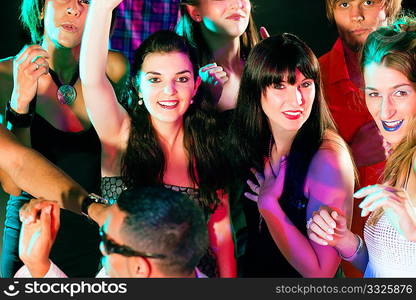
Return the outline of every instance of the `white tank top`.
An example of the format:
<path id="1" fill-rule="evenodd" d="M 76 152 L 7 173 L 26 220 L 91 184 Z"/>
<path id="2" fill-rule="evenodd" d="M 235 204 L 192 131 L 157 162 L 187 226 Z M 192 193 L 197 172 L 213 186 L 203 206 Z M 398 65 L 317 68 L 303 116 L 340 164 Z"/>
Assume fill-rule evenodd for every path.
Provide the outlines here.
<path id="1" fill-rule="evenodd" d="M 370 216 L 364 228 L 364 237 L 369 256 L 369 261 L 365 272 L 364 277 L 416 277 L 416 242 L 409 241 L 394 228 L 390 223 L 385 213 L 384 213 L 375 225 L 369 225 L 369 221 L 373 215 Z"/>

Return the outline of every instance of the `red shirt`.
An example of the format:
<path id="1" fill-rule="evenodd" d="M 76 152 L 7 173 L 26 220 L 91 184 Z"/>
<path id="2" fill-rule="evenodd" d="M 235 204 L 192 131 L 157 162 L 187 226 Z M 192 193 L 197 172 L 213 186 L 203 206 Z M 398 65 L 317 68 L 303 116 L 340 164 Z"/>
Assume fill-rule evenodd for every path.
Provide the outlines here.
<path id="1" fill-rule="evenodd" d="M 373 120 L 366 106 L 364 93 L 361 89 L 357 88 L 350 78 L 345 59 L 342 41 L 339 37 L 330 51 L 319 58 L 325 97 L 340 134 L 349 145 L 352 138 L 360 127 Z M 360 186 L 365 186 L 374 184 L 378 182 L 384 168 L 385 162 L 381 162 L 370 166 L 358 168 L 360 176 Z"/>
<path id="2" fill-rule="evenodd" d="M 324 95 L 336 124 L 340 134 L 349 145 L 353 137 L 360 127 L 372 120 L 373 120 L 366 106 L 364 93 L 361 89 L 357 88 L 350 78 L 345 59 L 342 41 L 339 37 L 333 47 L 329 52 L 320 57 L 319 61 L 321 69 Z M 384 168 L 385 162 L 381 162 L 370 166 L 358 168 L 360 183 L 361 187 L 374 184 L 378 182 Z M 358 206 L 362 199 L 355 199 L 353 207 L 353 214 L 351 230 L 363 237 L 363 230 L 366 219 L 361 217 L 361 210 Z M 362 277 L 362 274 L 349 263 L 343 262 L 342 266 L 346 276 L 355 278 Z"/>

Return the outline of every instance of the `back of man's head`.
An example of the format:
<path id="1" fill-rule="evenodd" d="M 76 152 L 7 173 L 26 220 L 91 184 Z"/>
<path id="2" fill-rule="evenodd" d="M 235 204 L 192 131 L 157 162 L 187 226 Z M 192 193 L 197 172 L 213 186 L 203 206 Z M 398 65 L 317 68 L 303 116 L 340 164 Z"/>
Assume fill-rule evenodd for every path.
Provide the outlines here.
<path id="1" fill-rule="evenodd" d="M 132 248 L 151 253 L 164 254 L 166 258 L 153 260 L 157 265 L 158 270 L 167 276 L 176 275 L 191 275 L 202 256 L 207 252 L 208 242 L 207 225 L 201 208 L 184 194 L 172 191 L 162 187 L 140 187 L 124 191 L 120 196 L 117 202 L 118 208 L 126 214 L 120 229 L 120 233 L 126 243 Z"/>

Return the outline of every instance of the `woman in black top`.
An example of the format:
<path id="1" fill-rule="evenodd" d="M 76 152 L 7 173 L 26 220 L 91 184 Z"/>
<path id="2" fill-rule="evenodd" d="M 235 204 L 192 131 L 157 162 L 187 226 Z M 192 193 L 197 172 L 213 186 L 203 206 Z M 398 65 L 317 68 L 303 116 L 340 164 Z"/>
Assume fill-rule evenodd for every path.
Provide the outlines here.
<path id="1" fill-rule="evenodd" d="M 248 277 L 332 277 L 336 272 L 340 261 L 336 252 L 310 242 L 306 235 L 306 221 L 317 207 L 324 205 L 342 209 L 347 212 L 350 219 L 354 181 L 354 168 L 346 145 L 336 132 L 321 92 L 321 85 L 318 61 L 309 47 L 296 36 L 288 34 L 266 38 L 254 48 L 249 56 L 243 72 L 237 105 L 230 129 L 228 150 L 233 163 L 234 179 L 244 182 L 248 179 L 248 171 L 251 167 L 256 179 L 246 181 L 252 191 L 245 193 L 242 202 L 246 215 L 248 236 L 245 254 L 239 260 L 239 276 Z"/>
<path id="2" fill-rule="evenodd" d="M 0 63 L 0 108 L 2 112 L 7 105 L 7 119 L 13 126 L 13 131 L 24 144 L 29 145 L 40 152 L 90 192 L 99 192 L 100 174 L 100 142 L 88 116 L 85 106 L 79 78 L 79 60 L 80 44 L 89 4 L 87 0 L 66 0 L 62 1 L 42 0 L 23 0 L 21 8 L 22 24 L 30 30 L 33 45 L 26 46 L 14 57 L 4 59 Z M 64 210 L 61 214 L 61 228 L 52 252 L 53 260 L 71 277 L 94 277 L 98 267 L 100 256 L 98 249 L 99 237 L 97 227 L 88 222 L 85 217 Z M 12 277 L 21 264 L 17 254 L 17 248 L 20 225 L 18 214 L 20 207 L 31 198 L 27 193 L 19 197 L 11 197 L 7 207 L 2 258 L 2 277 Z M 110 51 L 107 66 L 107 75 L 112 82 L 124 82 L 128 69 L 128 64 L 121 54 Z"/>

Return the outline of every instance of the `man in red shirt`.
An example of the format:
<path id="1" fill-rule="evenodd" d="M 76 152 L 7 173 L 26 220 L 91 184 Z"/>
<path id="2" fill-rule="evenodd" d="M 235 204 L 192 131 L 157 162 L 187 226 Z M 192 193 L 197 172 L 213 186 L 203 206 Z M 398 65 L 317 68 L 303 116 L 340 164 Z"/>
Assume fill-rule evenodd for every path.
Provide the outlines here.
<path id="1" fill-rule="evenodd" d="M 332 49 L 319 59 L 322 75 L 325 97 L 340 134 L 350 146 L 357 167 L 359 172 L 360 186 L 365 186 L 377 183 L 384 168 L 384 163 L 389 147 L 384 143 L 376 125 L 366 107 L 364 94 L 362 90 L 363 84 L 363 77 L 361 73 L 359 61 L 359 51 L 370 33 L 394 20 L 401 8 L 401 0 L 326 0 L 326 9 L 329 20 L 335 22 L 339 36 Z M 357 202 L 354 206 L 354 211 L 352 223 L 352 231 L 362 236 L 365 219 L 360 217 L 360 210 Z M 359 277 L 360 273 L 351 267 L 344 268 L 348 277 Z"/>

